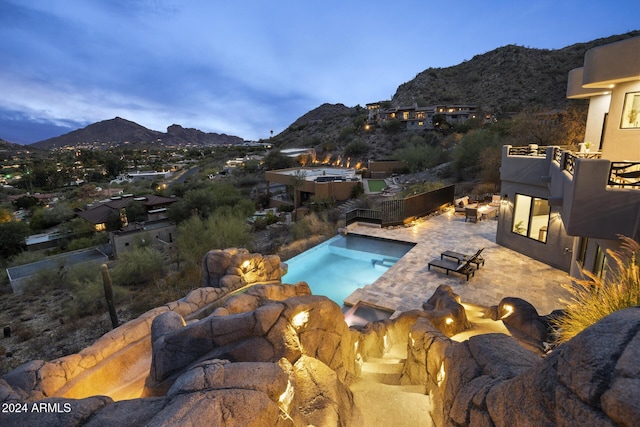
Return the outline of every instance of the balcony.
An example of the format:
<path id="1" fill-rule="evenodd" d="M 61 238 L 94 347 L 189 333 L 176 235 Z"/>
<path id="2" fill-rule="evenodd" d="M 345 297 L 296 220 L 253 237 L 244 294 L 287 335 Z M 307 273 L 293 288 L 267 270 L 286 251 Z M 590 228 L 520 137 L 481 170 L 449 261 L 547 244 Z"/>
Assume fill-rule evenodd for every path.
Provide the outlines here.
<path id="1" fill-rule="evenodd" d="M 607 239 L 616 239 L 621 235 L 637 238 L 640 234 L 640 161 L 630 161 L 616 162 L 601 158 L 600 153 L 578 153 L 567 147 L 518 147 L 504 146 L 501 170 L 501 180 L 510 182 L 517 189 L 518 185 L 538 188 L 547 187 L 549 199 L 549 204 L 557 208 L 568 235 Z"/>

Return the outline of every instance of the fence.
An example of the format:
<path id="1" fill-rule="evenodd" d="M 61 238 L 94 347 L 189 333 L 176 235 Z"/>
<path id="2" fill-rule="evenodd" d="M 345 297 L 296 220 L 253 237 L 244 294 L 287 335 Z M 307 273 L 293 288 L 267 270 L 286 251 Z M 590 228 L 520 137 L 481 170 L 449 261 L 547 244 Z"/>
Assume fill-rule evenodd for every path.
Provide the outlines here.
<path id="1" fill-rule="evenodd" d="M 455 186 L 451 185 L 433 191 L 419 194 L 403 199 L 398 199 L 383 201 L 379 210 L 363 209 L 355 209 L 350 211 L 345 214 L 346 220 L 346 225 L 356 222 L 361 222 L 377 224 L 383 227 L 403 224 L 416 218 L 433 212 L 448 204 L 452 203 L 454 199 Z"/>

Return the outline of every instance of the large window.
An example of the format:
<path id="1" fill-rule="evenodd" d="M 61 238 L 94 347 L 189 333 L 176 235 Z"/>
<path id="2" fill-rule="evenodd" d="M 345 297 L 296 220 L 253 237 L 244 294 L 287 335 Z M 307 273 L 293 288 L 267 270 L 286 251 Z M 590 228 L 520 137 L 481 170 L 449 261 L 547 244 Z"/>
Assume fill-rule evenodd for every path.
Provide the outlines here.
<path id="1" fill-rule="evenodd" d="M 550 209 L 548 200 L 521 194 L 516 194 L 514 211 L 512 228 L 512 232 L 546 243 L 548 230 Z"/>
<path id="2" fill-rule="evenodd" d="M 585 264 L 588 245 L 589 239 L 585 237 L 581 237 L 579 241 L 579 245 L 577 257 L 576 259 L 580 266 L 584 267 Z"/>

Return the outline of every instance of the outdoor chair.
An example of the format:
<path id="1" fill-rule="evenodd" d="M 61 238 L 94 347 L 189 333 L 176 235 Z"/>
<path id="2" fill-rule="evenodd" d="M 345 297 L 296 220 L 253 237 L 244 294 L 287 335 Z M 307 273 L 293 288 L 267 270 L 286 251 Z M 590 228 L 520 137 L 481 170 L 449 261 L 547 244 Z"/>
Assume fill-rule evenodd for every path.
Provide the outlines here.
<path id="1" fill-rule="evenodd" d="M 428 263 L 428 270 L 430 271 L 431 266 L 437 267 L 445 270 L 447 275 L 451 272 L 461 274 L 466 276 L 466 280 L 468 281 L 470 276 L 474 276 L 476 270 L 470 265 L 470 261 L 466 261 L 465 263 L 458 264 L 458 262 L 451 261 L 447 260 L 438 259 L 434 259 Z"/>
<path id="2" fill-rule="evenodd" d="M 455 260 L 459 264 L 463 262 L 468 262 L 476 265 L 476 268 L 480 268 L 481 265 L 484 265 L 485 261 L 481 254 L 485 248 L 482 248 L 472 255 L 468 255 L 461 253 L 453 251 L 446 251 L 441 253 L 441 260 L 444 260 L 446 258 L 451 258 Z"/>
<path id="3" fill-rule="evenodd" d="M 481 216 L 481 212 L 479 211 L 477 207 L 475 208 L 466 208 L 465 211 L 465 221 L 466 223 L 468 219 L 469 220 L 473 222 L 476 223 L 480 220 Z"/>

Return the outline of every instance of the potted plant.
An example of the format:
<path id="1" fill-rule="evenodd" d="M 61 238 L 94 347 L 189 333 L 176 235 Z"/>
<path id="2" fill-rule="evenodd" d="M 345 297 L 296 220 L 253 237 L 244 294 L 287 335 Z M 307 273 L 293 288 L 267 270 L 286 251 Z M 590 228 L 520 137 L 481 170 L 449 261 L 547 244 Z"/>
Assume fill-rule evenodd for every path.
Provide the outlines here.
<path id="1" fill-rule="evenodd" d="M 587 141 L 586 143 L 585 141 L 585 152 L 590 152 L 591 144 L 592 146 L 591 142 Z"/>

